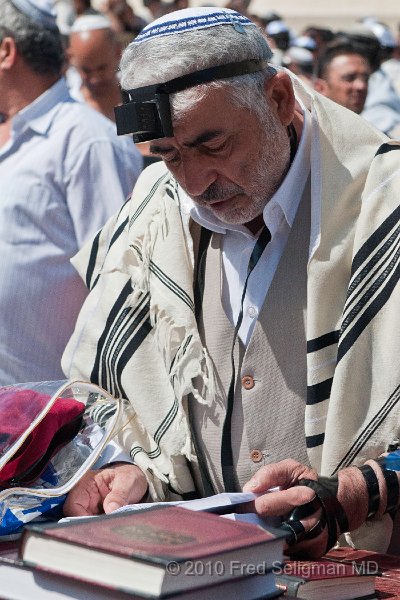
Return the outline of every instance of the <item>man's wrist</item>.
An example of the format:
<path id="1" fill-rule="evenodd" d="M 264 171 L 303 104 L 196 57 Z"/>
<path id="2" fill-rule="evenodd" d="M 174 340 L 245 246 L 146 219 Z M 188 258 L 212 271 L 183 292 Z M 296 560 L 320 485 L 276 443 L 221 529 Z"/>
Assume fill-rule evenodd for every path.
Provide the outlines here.
<path id="1" fill-rule="evenodd" d="M 363 476 L 359 468 L 355 467 L 348 467 L 338 472 L 338 499 L 347 515 L 349 531 L 356 529 L 364 523 L 367 518 L 368 510 L 368 493 L 366 484 Z"/>

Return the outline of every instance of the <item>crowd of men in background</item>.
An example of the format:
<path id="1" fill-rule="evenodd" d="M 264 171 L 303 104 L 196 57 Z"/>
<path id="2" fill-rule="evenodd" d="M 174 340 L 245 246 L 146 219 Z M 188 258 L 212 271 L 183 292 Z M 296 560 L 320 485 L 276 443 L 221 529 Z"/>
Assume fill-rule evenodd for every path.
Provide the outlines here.
<path id="1" fill-rule="evenodd" d="M 251 13 L 249 0 L 233 0 L 226 5 L 251 18 L 263 29 L 273 50 L 275 64 L 286 67 L 319 92 L 362 116 L 390 137 L 397 138 L 400 134 L 400 49 L 398 41 L 390 27 L 372 17 L 360 18 L 359 22 L 340 31 L 311 25 L 296 33 L 288 26 L 282 16 L 272 11 L 255 15 Z M 69 2 L 69 12 L 65 10 L 59 13 L 59 26 L 70 46 L 70 54 L 72 62 L 82 80 L 81 97 L 112 118 L 112 104 L 118 94 L 116 77 L 107 77 L 118 62 L 120 49 L 133 39 L 148 22 L 168 12 L 186 7 L 191 3 L 187 0 L 143 0 L 143 13 L 148 20 L 136 14 L 127 0 L 105 0 L 96 11 L 88 0 L 58 0 L 65 7 Z M 121 48 L 98 52 L 100 36 L 109 38 L 108 45 L 118 44 Z M 107 96 L 107 101 L 92 102 L 95 84 L 99 89 L 97 93 Z M 106 34 L 83 33 L 90 28 L 108 30 Z M 101 56 L 114 56 L 99 66 L 95 64 Z M 77 35 L 88 38 L 77 46 Z M 91 67 L 79 63 L 89 59 Z M 141 151 L 147 155 L 145 146 Z"/>

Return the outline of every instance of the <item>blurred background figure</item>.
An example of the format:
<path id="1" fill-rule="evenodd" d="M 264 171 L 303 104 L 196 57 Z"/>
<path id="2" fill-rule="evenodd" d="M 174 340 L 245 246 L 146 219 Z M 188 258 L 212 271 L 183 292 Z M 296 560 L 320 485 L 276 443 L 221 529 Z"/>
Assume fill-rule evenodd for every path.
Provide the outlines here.
<path id="1" fill-rule="evenodd" d="M 142 3 L 146 10 L 148 14 L 148 22 L 156 19 L 170 11 L 170 8 L 167 2 L 165 2 L 162 0 L 142 0 Z"/>
<path id="2" fill-rule="evenodd" d="M 305 48 L 297 46 L 291 46 L 284 54 L 282 60 L 282 65 L 287 68 L 299 77 L 302 81 L 310 86 L 313 87 L 314 59 L 313 53 L 309 50 Z"/>
<path id="3" fill-rule="evenodd" d="M 335 37 L 334 33 L 331 29 L 319 26 L 310 25 L 301 32 L 301 35 L 314 40 L 315 46 L 313 52 L 317 55 L 321 53 L 325 50 L 326 45 L 333 41 Z"/>
<path id="4" fill-rule="evenodd" d="M 67 53 L 71 69 L 66 73 L 72 97 L 78 100 L 83 101 L 112 120 L 114 120 L 114 107 L 122 102 L 121 93 L 117 74 L 121 51 L 121 47 L 115 32 L 111 29 L 111 22 L 104 15 L 87 15 L 76 19 L 71 29 Z"/>
<path id="5" fill-rule="evenodd" d="M 122 103 L 122 98 L 118 75 L 119 62 L 122 48 L 118 35 L 112 28 L 112 24 L 106 16 L 100 14 L 80 17 L 76 19 L 71 29 L 67 52 L 70 66 L 66 73 L 71 96 L 78 101 L 84 102 L 110 119 L 115 121 L 114 107 Z M 144 143 L 135 147 L 132 136 L 124 136 L 126 143 L 138 149 L 143 157 L 143 165 L 146 166 L 157 159 L 150 157 L 148 144 Z"/>
<path id="6" fill-rule="evenodd" d="M 103 14 L 108 18 L 111 23 L 111 27 L 116 33 L 120 34 L 119 38 L 124 45 L 130 42 L 146 25 L 147 21 L 135 14 L 135 13 L 131 5 L 125 0 L 105 0 L 100 6 L 102 14 Z"/>
<path id="7" fill-rule="evenodd" d="M 0 0 L 0 256 L 0 385 L 20 382 L 64 379 L 60 358 L 75 325 L 76 318 L 87 292 L 86 287 L 69 260 L 121 206 L 131 191 L 143 164 L 140 154 L 130 140 L 117 138 L 114 123 L 88 106 L 71 98 L 63 73 L 65 61 L 64 50 L 52 2 L 45 0 Z"/>
<path id="8" fill-rule="evenodd" d="M 264 30 L 271 21 L 283 20 L 281 15 L 273 11 L 267 11 L 260 9 L 260 6 L 256 10 L 250 1 L 249 12 L 248 17 L 254 22 L 262 29 Z"/>
<path id="9" fill-rule="evenodd" d="M 384 46 L 371 27 L 371 22 L 357 23 L 337 33 L 338 40 L 351 42 L 369 60 L 372 72 L 369 81 L 369 89 L 362 116 L 380 130 L 390 137 L 395 138 L 400 137 L 400 97 L 397 93 L 390 78 L 382 66 L 382 61 L 386 55 Z"/>
<path id="10" fill-rule="evenodd" d="M 364 54 L 357 50 L 355 46 L 350 43 L 344 42 L 333 42 L 325 48 L 324 52 L 318 56 L 316 67 L 316 77 L 314 81 L 314 88 L 323 95 L 354 112 L 360 115 L 363 110 L 367 96 L 368 90 L 368 83 L 371 72 L 371 66 Z"/>
<path id="11" fill-rule="evenodd" d="M 289 28 L 283 20 L 274 20 L 269 22 L 265 28 L 266 35 L 273 54 L 272 63 L 278 65 L 282 65 L 283 56 L 290 46 L 291 38 L 291 33 Z"/>
<path id="12" fill-rule="evenodd" d="M 236 11 L 248 17 L 248 11 L 250 4 L 250 0 L 230 0 L 230 1 L 226 3 L 225 7 Z"/>

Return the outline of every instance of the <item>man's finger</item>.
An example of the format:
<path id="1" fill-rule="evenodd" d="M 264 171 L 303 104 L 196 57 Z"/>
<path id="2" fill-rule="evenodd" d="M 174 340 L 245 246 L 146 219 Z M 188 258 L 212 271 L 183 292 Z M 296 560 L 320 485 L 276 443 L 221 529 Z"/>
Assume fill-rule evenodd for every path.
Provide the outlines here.
<path id="1" fill-rule="evenodd" d="M 147 487 L 147 481 L 142 471 L 136 466 L 130 465 L 120 465 L 114 468 L 105 469 L 99 472 L 96 479 L 100 490 L 107 490 L 107 493 L 103 496 L 104 500 L 103 505 L 104 512 L 108 513 L 122 506 L 140 501 L 146 493 Z"/>
<path id="2" fill-rule="evenodd" d="M 263 494 L 254 500 L 254 506 L 255 512 L 261 516 L 281 516 L 289 513 L 296 507 L 312 501 L 315 496 L 315 492 L 309 488 L 302 486 L 296 486 L 285 490 Z"/>
<path id="3" fill-rule="evenodd" d="M 300 478 L 316 479 L 316 471 L 290 459 L 282 461 L 261 467 L 253 477 L 244 485 L 243 490 L 249 492 L 251 491 L 256 493 L 268 490 L 269 488 L 279 486 L 283 488 L 287 488 L 295 485 Z"/>

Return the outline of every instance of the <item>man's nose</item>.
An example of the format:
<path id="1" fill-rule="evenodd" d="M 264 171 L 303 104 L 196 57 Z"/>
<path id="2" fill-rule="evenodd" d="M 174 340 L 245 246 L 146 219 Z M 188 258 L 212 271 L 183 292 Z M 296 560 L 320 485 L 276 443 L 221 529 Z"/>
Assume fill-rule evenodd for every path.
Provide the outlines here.
<path id="1" fill-rule="evenodd" d="M 366 90 L 368 87 L 368 80 L 365 79 L 360 77 L 360 78 L 355 79 L 354 82 L 355 87 L 359 90 Z"/>
<path id="2" fill-rule="evenodd" d="M 207 190 L 212 183 L 214 183 L 218 176 L 210 161 L 210 157 L 186 157 L 182 159 L 182 184 L 187 193 L 192 197 L 201 195 Z"/>

